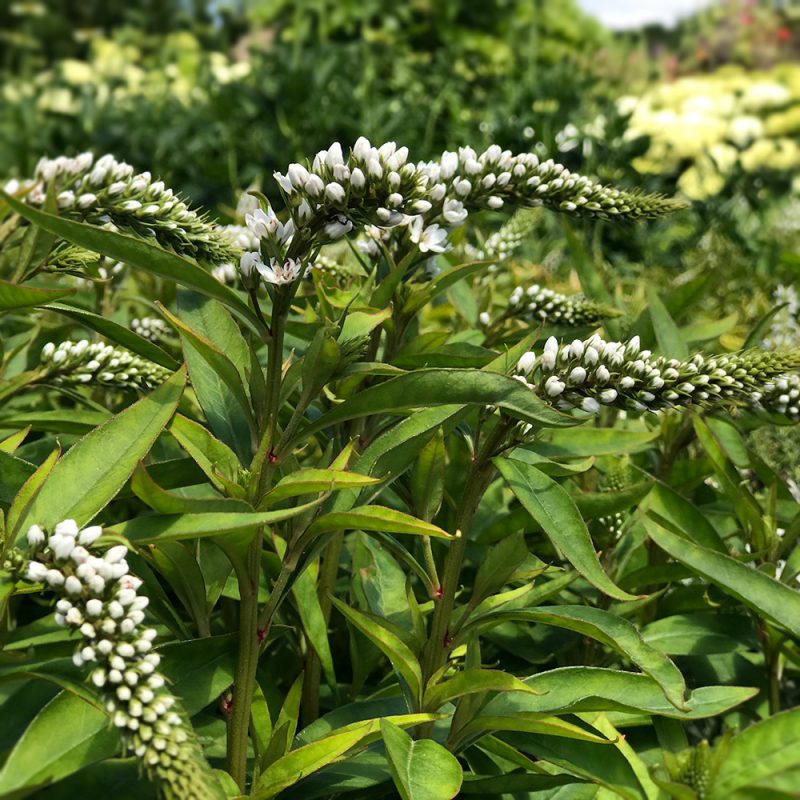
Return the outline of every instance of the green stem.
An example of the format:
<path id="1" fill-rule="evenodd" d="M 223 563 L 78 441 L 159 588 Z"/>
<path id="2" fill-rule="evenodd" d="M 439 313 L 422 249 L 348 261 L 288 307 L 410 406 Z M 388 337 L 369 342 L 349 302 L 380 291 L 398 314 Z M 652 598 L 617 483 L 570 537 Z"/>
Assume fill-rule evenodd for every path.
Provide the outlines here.
<path id="1" fill-rule="evenodd" d="M 236 568 L 240 595 L 239 618 L 239 647 L 233 687 L 233 703 L 228 723 L 227 750 L 227 763 L 229 772 L 241 790 L 245 792 L 250 724 L 250 711 L 256 683 L 256 674 L 262 639 L 258 600 L 264 530 L 260 528 L 248 550 L 245 562 Z M 256 502 L 268 488 L 274 468 L 269 458 L 275 439 L 281 385 L 284 325 L 285 321 L 275 302 L 273 309 L 273 328 L 268 353 L 263 433 L 252 466 L 256 479 L 250 493 Z M 271 595 L 268 608 L 274 599 Z"/>
<path id="2" fill-rule="evenodd" d="M 228 771 L 241 790 L 245 792 L 246 780 L 250 715 L 250 709 L 254 692 L 259 651 L 258 620 L 258 589 L 263 531 L 261 528 L 249 548 L 245 564 L 237 571 L 240 596 L 239 615 L 239 648 L 233 688 L 233 702 L 228 724 L 227 749 L 227 763 Z"/>
<path id="3" fill-rule="evenodd" d="M 274 469 L 270 457 L 274 455 L 278 410 L 280 396 L 285 320 L 274 306 L 272 337 L 269 345 L 266 375 L 265 424 L 258 448 L 251 466 L 251 473 L 258 476 L 254 500 L 258 502 L 268 488 Z"/>
<path id="4" fill-rule="evenodd" d="M 475 458 L 464 488 L 455 523 L 457 539 L 451 542 L 445 560 L 441 578 L 440 595 L 436 600 L 428 640 L 422 655 L 423 686 L 445 663 L 452 644 L 450 627 L 461 570 L 463 564 L 471 521 L 483 495 L 491 480 L 494 470 L 491 464 L 491 458 L 514 424 L 501 420 L 488 435 L 485 443 Z"/>
<path id="5" fill-rule="evenodd" d="M 343 533 L 339 532 L 335 534 L 327 544 L 323 552 L 323 559 L 319 577 L 317 593 L 325 625 L 329 622 L 332 608 L 331 595 L 334 590 L 338 574 L 340 557 L 344 538 Z M 309 648 L 306 660 L 302 706 L 304 724 L 309 724 L 319 717 L 319 699 L 321 675 L 321 664 L 319 658 L 313 649 Z"/>

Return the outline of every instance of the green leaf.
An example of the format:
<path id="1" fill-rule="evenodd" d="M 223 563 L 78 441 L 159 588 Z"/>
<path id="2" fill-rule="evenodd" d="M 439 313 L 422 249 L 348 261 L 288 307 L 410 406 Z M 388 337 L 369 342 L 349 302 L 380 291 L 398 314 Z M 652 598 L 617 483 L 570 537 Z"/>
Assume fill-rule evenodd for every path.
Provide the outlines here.
<path id="1" fill-rule="evenodd" d="M 419 535 L 450 539 L 454 538 L 440 527 L 394 509 L 375 505 L 354 507 L 351 511 L 329 512 L 318 517 L 307 530 L 303 537 L 314 537 L 326 533 L 350 530 L 379 531 L 389 533 Z"/>
<path id="2" fill-rule="evenodd" d="M 50 529 L 59 521 L 72 518 L 80 525 L 86 524 L 117 494 L 149 450 L 174 413 L 185 387 L 186 373 L 183 369 L 177 372 L 156 390 L 105 422 L 74 445 L 56 464 L 19 523 L 19 528 L 36 523 Z"/>
<path id="3" fill-rule="evenodd" d="M 468 668 L 456 673 L 453 677 L 426 689 L 424 697 L 424 708 L 431 711 L 436 711 L 442 706 L 460 697 L 476 693 L 491 692 L 530 692 L 534 691 L 521 680 L 507 673 L 497 670 Z"/>
<path id="4" fill-rule="evenodd" d="M 650 314 L 660 351 L 665 357 L 683 360 L 688 358 L 689 354 L 688 347 L 675 323 L 666 307 L 660 298 L 653 283 L 647 283 L 646 290 Z"/>
<path id="5" fill-rule="evenodd" d="M 521 532 L 506 536 L 496 545 L 489 549 L 488 553 L 479 566 L 475 579 L 469 603 L 469 608 L 473 609 L 489 596 L 500 590 L 528 556 L 528 551 L 524 536 Z"/>
<path id="6" fill-rule="evenodd" d="M 157 345 L 110 319 L 78 307 L 57 303 L 51 303 L 46 306 L 47 310 L 54 311 L 70 318 L 101 334 L 111 341 L 142 357 L 171 370 L 176 370 L 180 365 L 174 358 Z"/>
<path id="7" fill-rule="evenodd" d="M 237 481 L 241 465 L 238 456 L 224 443 L 217 439 L 202 425 L 177 413 L 167 429 L 203 471 L 215 487 L 221 490 L 231 487 Z"/>
<path id="8" fill-rule="evenodd" d="M 702 719 L 719 715 L 755 696 L 759 690 L 754 687 L 718 686 L 700 687 L 687 695 L 685 712 L 678 709 L 667 700 L 661 687 L 647 675 L 596 667 L 576 667 L 561 668 L 537 674 L 525 679 L 524 683 L 541 694 L 506 693 L 493 697 L 481 712 L 491 716 L 512 715 L 518 713 L 560 714 L 584 711 L 624 711 L 682 719 Z"/>
<path id="9" fill-rule="evenodd" d="M 16 744 L 0 772 L 0 795 L 22 797 L 38 788 L 57 781 L 88 765 L 112 756 L 120 745 L 117 731 L 109 726 L 105 714 L 75 695 L 63 690 L 40 710 Z"/>
<path id="10" fill-rule="evenodd" d="M 345 727 L 332 734 L 295 749 L 278 759 L 263 772 L 250 796 L 255 800 L 269 800 L 288 787 L 293 785 L 306 776 L 344 757 L 350 750 L 375 738 L 380 732 L 381 719 L 374 719 L 355 723 Z M 405 727 L 412 727 L 432 721 L 437 717 L 427 714 L 411 714 L 388 718 L 396 724 Z"/>
<path id="11" fill-rule="evenodd" d="M 64 297 L 74 294 L 77 290 L 73 288 L 55 289 L 45 289 L 24 285 L 13 284 L 0 280 L 0 312 L 46 305 Z"/>
<path id="12" fill-rule="evenodd" d="M 767 336 L 771 327 L 774 317 L 780 313 L 788 304 L 784 303 L 773 307 L 760 318 L 753 327 L 746 339 L 742 349 L 745 350 L 759 346 Z"/>
<path id="13" fill-rule="evenodd" d="M 30 426 L 26 426 L 26 427 L 0 440 L 0 452 L 11 454 L 13 454 L 24 441 L 30 432 Z"/>
<path id="14" fill-rule="evenodd" d="M 343 343 L 347 341 L 364 337 L 371 333 L 374 329 L 391 317 L 391 308 L 386 308 L 378 311 L 352 311 L 348 313 L 343 323 L 337 339 L 338 343 Z"/>
<path id="15" fill-rule="evenodd" d="M 477 370 L 441 369 L 422 369 L 386 381 L 378 385 L 369 387 L 322 416 L 301 433 L 305 437 L 338 423 L 364 416 L 418 407 L 458 404 L 498 406 L 511 416 L 547 427 L 561 427 L 575 425 L 578 421 L 553 409 L 520 383 L 507 375 Z"/>
<path id="16" fill-rule="evenodd" d="M 347 620 L 370 640 L 389 660 L 407 685 L 416 705 L 420 703 L 422 696 L 422 672 L 419 662 L 413 652 L 396 634 L 379 624 L 376 619 L 348 606 L 336 598 L 331 596 L 333 604 Z"/>
<path id="17" fill-rule="evenodd" d="M 463 779 L 462 769 L 457 759 L 446 749 L 431 739 L 413 740 L 406 732 L 386 719 L 381 719 L 381 730 L 391 775 L 402 800 L 451 800 L 458 795 Z"/>
<path id="18" fill-rule="evenodd" d="M 218 437 L 235 450 L 243 461 L 250 459 L 251 437 L 255 430 L 255 424 L 243 377 L 233 362 L 223 350 L 212 341 L 208 327 L 204 330 L 194 329 L 168 311 L 163 306 L 159 306 L 162 313 L 180 334 L 194 391 L 212 429 Z M 212 300 L 201 298 L 206 306 L 217 311 L 218 321 L 227 320 L 233 324 L 226 312 Z M 189 315 L 191 320 L 198 315 L 198 322 L 204 322 L 209 310 L 204 308 L 205 314 Z"/>
<path id="19" fill-rule="evenodd" d="M 658 517 L 670 523 L 692 540 L 701 545 L 722 552 L 726 550 L 725 546 L 716 530 L 705 515 L 690 502 L 664 483 L 657 482 L 643 503 L 643 508 L 649 511 Z"/>
<path id="20" fill-rule="evenodd" d="M 770 621 L 787 629 L 796 636 L 800 636 L 800 593 L 777 581 L 760 571 L 746 565 L 727 555 L 710 550 L 667 530 L 652 520 L 645 519 L 644 524 L 651 539 L 670 556 L 693 570 Z"/>
<path id="21" fill-rule="evenodd" d="M 0 449 L 0 503 L 11 504 L 17 494 L 24 484 L 35 472 L 35 466 Z"/>
<path id="22" fill-rule="evenodd" d="M 260 505 L 264 508 L 268 508 L 272 505 L 286 499 L 298 496 L 334 490 L 366 486 L 380 483 L 381 479 L 342 470 L 332 469 L 308 468 L 297 470 L 281 479 L 275 487 L 265 495 Z"/>
<path id="23" fill-rule="evenodd" d="M 410 488 L 415 512 L 425 520 L 430 520 L 434 518 L 440 509 L 444 493 L 444 485 L 447 460 L 444 433 L 440 427 L 425 445 L 420 450 L 411 473 Z"/>
<path id="24" fill-rule="evenodd" d="M 137 545 L 174 540 L 215 536 L 245 531 L 263 525 L 269 525 L 301 514 L 319 504 L 320 499 L 297 507 L 267 512 L 244 512 L 232 513 L 220 512 L 189 514 L 142 516 L 106 527 L 104 534 L 110 536 L 120 536 Z"/>
<path id="25" fill-rule="evenodd" d="M 62 449 L 57 446 L 42 462 L 19 489 L 10 506 L 7 519 L 7 529 L 15 535 L 19 528 L 18 521 L 25 513 L 59 458 Z"/>
<path id="26" fill-rule="evenodd" d="M 68 220 L 35 208 L 17 200 L 0 190 L 0 197 L 20 215 L 49 232 L 77 245 L 175 282 L 221 301 L 258 331 L 259 323 L 255 315 L 234 291 L 223 285 L 208 272 L 189 259 L 174 254 L 135 236 L 111 231 L 85 223 Z"/>
<path id="27" fill-rule="evenodd" d="M 292 594 L 296 602 L 297 610 L 308 641 L 317 655 L 324 675 L 329 684 L 335 691 L 337 687 L 333 658 L 328 637 L 328 625 L 320 603 L 317 587 L 318 565 L 314 563 L 300 574 L 292 585 Z"/>
<path id="28" fill-rule="evenodd" d="M 642 637 L 648 644 L 662 652 L 672 655 L 695 655 L 699 656 L 734 652 L 738 650 L 756 649 L 757 639 L 752 619 L 741 614 L 729 614 L 714 611 L 689 614 L 677 614 L 658 619 L 642 629 Z"/>
<path id="29" fill-rule="evenodd" d="M 0 418 L 0 423 L 4 427 L 15 427 L 19 425 L 29 425 L 34 430 L 64 434 L 83 435 L 110 418 L 111 413 L 94 410 L 74 409 L 13 413 L 6 417 Z"/>
<path id="30" fill-rule="evenodd" d="M 215 497 L 191 497 L 166 491 L 154 481 L 147 469 L 140 463 L 131 479 L 131 488 L 134 494 L 151 508 L 163 514 L 203 513 L 249 511 L 253 510 L 245 501 L 238 499 Z"/>
<path id="31" fill-rule="evenodd" d="M 498 731 L 532 733 L 600 744 L 611 744 L 607 739 L 592 733 L 584 728 L 556 717 L 546 717 L 536 714 L 517 713 L 512 716 L 495 716 L 481 715 L 466 725 L 459 734 L 459 739 L 472 742 L 489 733 Z"/>
<path id="32" fill-rule="evenodd" d="M 560 485 L 535 467 L 511 459 L 497 458 L 494 462 L 501 475 L 522 505 L 540 526 L 553 544 L 586 580 L 611 597 L 621 600 L 632 600 L 636 598 L 617 587 L 602 569 L 586 526 L 570 496 Z"/>
<path id="33" fill-rule="evenodd" d="M 582 492 L 576 489 L 572 483 L 567 484 L 569 492 L 583 518 L 595 519 L 629 509 L 641 502 L 648 494 L 654 485 L 652 480 L 645 480 L 617 491 L 593 492 Z"/>
<path id="34" fill-rule="evenodd" d="M 800 710 L 796 708 L 776 715 L 747 728 L 732 739 L 712 784 L 712 788 L 708 796 L 712 800 L 745 800 L 758 797 L 796 797 L 800 779 Z"/>
<path id="35" fill-rule="evenodd" d="M 617 456 L 626 453 L 639 452 L 650 448 L 661 433 L 657 430 L 641 432 L 584 426 L 566 430 L 554 430 L 548 432 L 546 440 L 527 446 L 543 456 L 555 459 L 566 457 L 572 459 L 590 456 L 597 457 L 605 455 Z"/>
<path id="36" fill-rule="evenodd" d="M 623 618 L 604 610 L 587 606 L 557 605 L 530 610 L 526 609 L 497 612 L 495 618 L 547 624 L 571 630 L 599 641 L 629 659 L 661 686 L 667 698 L 677 709 L 687 710 L 684 698 L 686 686 L 682 675 L 673 662 L 662 653 L 646 643 L 633 625 Z"/>

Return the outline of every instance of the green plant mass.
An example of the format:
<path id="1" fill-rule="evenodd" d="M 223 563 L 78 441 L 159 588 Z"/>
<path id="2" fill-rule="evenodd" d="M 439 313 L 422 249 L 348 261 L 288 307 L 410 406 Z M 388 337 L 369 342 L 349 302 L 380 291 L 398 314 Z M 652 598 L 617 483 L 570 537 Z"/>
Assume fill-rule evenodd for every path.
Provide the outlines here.
<path id="1" fill-rule="evenodd" d="M 0 11 L 5 49 L 0 74 L 0 363 L 0 800 L 112 795 L 138 800 L 327 800 L 497 798 L 504 800 L 731 800 L 800 798 L 800 421 L 799 184 L 788 172 L 799 151 L 792 14 L 730 2 L 665 31 L 615 35 L 571 2 L 338 3 L 149 3 L 124 5 L 21 2 Z"/>

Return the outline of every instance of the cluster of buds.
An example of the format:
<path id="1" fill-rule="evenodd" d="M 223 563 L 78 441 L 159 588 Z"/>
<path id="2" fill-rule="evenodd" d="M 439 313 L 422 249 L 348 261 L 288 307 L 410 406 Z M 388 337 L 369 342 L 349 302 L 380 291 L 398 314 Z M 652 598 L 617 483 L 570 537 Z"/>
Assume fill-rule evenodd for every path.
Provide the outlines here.
<path id="1" fill-rule="evenodd" d="M 290 205 L 295 223 L 298 227 L 311 228 L 328 240 L 337 239 L 352 230 L 354 224 L 361 226 L 368 224 L 390 227 L 407 221 L 409 217 L 430 210 L 431 204 L 424 198 L 426 182 L 416 166 L 408 161 L 408 149 L 389 141 L 376 148 L 364 137 L 360 137 L 346 157 L 339 142 L 335 142 L 326 150 L 319 151 L 311 162 L 305 165 L 296 163 L 290 165 L 285 175 L 276 172 L 274 176 Z"/>
<path id="2" fill-rule="evenodd" d="M 67 340 L 57 345 L 49 341 L 43 348 L 41 354 L 41 366 L 43 377 L 62 384 L 80 385 L 95 384 L 121 388 L 143 389 L 148 390 L 156 387 L 170 376 L 169 370 L 121 348 L 97 342 Z"/>
<path id="3" fill-rule="evenodd" d="M 145 317 L 141 318 L 135 318 L 130 322 L 130 327 L 133 332 L 150 341 L 157 344 L 166 341 L 174 341 L 174 331 L 163 319 L 156 317 Z"/>
<path id="4" fill-rule="evenodd" d="M 84 153 L 74 158 L 42 158 L 36 166 L 34 179 L 7 185 L 5 190 L 25 191 L 23 200 L 34 205 L 42 205 L 50 186 L 54 187 L 58 207 L 61 213 L 97 224 L 133 233 L 146 238 L 154 238 L 161 246 L 203 261 L 217 262 L 235 257 L 235 251 L 228 239 L 200 214 L 190 208 L 160 181 L 154 181 L 149 172 L 135 174 L 133 167 L 108 155 L 95 159 L 92 153 Z"/>
<path id="5" fill-rule="evenodd" d="M 758 406 L 768 412 L 785 416 L 793 422 L 800 421 L 800 374 L 795 372 L 782 375 L 765 385 Z"/>
<path id="6" fill-rule="evenodd" d="M 496 262 L 489 266 L 489 271 L 495 271 L 498 264 L 503 262 L 514 254 L 530 236 L 536 225 L 539 213 L 536 209 L 526 208 L 520 208 L 496 231 L 487 238 L 481 248 L 469 244 L 465 246 L 466 255 L 471 259 L 476 261 L 483 260 Z"/>
<path id="7" fill-rule="evenodd" d="M 553 337 L 548 338 L 540 357 L 531 351 L 523 355 L 517 365 L 515 377 L 541 397 L 562 410 L 580 409 L 589 413 L 598 413 L 603 406 L 611 406 L 636 412 L 655 411 L 674 407 L 734 404 L 759 407 L 789 372 L 800 367 L 800 350 L 781 353 L 757 350 L 709 357 L 698 354 L 684 361 L 651 356 L 650 351 L 640 349 L 639 337 L 634 337 L 628 342 L 606 342 L 597 334 L 587 339 L 561 344 Z"/>
<path id="8" fill-rule="evenodd" d="M 95 550 L 102 533 L 100 525 L 80 529 L 73 519 L 57 523 L 50 536 L 36 524 L 27 531 L 28 557 L 17 564 L 16 571 L 21 579 L 40 584 L 57 596 L 55 622 L 79 634 L 80 640 L 73 657 L 75 666 L 89 668 L 90 683 L 97 690 L 114 725 L 120 732 L 123 742 L 142 762 L 148 774 L 168 798 L 219 798 L 218 784 L 204 757 L 192 729 L 179 710 L 179 701 L 169 690 L 159 669 L 160 655 L 152 650 L 157 631 L 144 625 L 148 598 L 139 594 L 141 580 L 129 572 L 126 545 L 116 545 L 102 553 Z"/>
<path id="9" fill-rule="evenodd" d="M 545 324 L 574 327 L 595 327 L 607 319 L 620 316 L 622 312 L 614 308 L 597 303 L 579 295 L 572 296 L 559 293 L 534 283 L 526 289 L 516 287 L 509 298 L 508 309 L 503 316 L 523 319 Z"/>
<path id="10" fill-rule="evenodd" d="M 470 147 L 459 148 L 457 152 L 445 152 L 438 161 L 420 165 L 420 170 L 428 179 L 427 197 L 432 203 L 432 208 L 423 214 L 426 219 L 450 227 L 463 223 L 469 210 L 498 209 L 507 204 L 528 207 L 545 206 L 558 211 L 603 218 L 640 219 L 653 218 L 681 207 L 679 203 L 659 196 L 625 191 L 595 183 L 587 177 L 572 173 L 562 165 L 550 159 L 542 161 L 535 153 L 514 154 L 496 145 L 492 145 L 480 155 Z"/>
<path id="11" fill-rule="evenodd" d="M 601 492 L 607 492 L 612 493 L 621 491 L 629 487 L 632 482 L 632 477 L 629 458 L 624 456 L 604 475 L 599 483 L 598 488 Z M 597 525 L 599 529 L 599 536 L 595 533 L 595 538 L 600 546 L 604 548 L 619 538 L 629 514 L 625 511 L 622 510 L 597 518 Z"/>

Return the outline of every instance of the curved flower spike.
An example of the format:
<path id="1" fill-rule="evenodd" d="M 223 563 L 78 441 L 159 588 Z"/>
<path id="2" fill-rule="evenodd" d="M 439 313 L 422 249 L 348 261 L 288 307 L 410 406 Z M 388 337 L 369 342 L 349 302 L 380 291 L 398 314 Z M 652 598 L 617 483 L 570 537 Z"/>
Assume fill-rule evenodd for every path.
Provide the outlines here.
<path id="1" fill-rule="evenodd" d="M 800 349 L 783 353 L 758 350 L 708 357 L 698 354 L 684 361 L 651 356 L 649 351 L 641 350 L 638 336 L 627 342 L 607 342 L 595 335 L 587 339 L 561 344 L 552 336 L 548 339 L 540 356 L 531 353 L 523 355 L 517 366 L 517 378 L 540 396 L 563 410 L 579 409 L 596 414 L 603 405 L 641 412 L 684 406 L 712 407 L 716 405 L 735 404 L 761 408 L 766 401 L 775 409 L 791 415 L 797 412 L 799 390 L 792 398 L 792 387 L 798 388 L 796 377 L 786 374 L 800 367 Z"/>
<path id="2" fill-rule="evenodd" d="M 49 341 L 43 348 L 40 356 L 44 377 L 62 384 L 82 385 L 97 384 L 121 388 L 152 389 L 159 385 L 171 375 L 170 371 L 127 350 L 98 342 L 90 343 L 86 340 L 66 340 L 57 345 Z M 154 323 L 161 320 L 134 320 L 134 330 L 137 322 L 140 328 L 147 322 L 148 339 L 155 335 Z M 158 326 L 157 331 L 164 330 Z"/>
<path id="3" fill-rule="evenodd" d="M 202 215 L 193 210 L 160 181 L 154 181 L 149 172 L 134 174 L 134 168 L 108 154 L 96 159 L 92 153 L 84 153 L 74 158 L 42 158 L 37 165 L 33 179 L 22 182 L 17 188 L 26 190 L 23 200 L 33 205 L 43 205 L 50 181 L 54 184 L 60 214 L 154 238 L 162 246 L 203 261 L 215 263 L 234 259 L 237 254 L 229 239 Z"/>
<path id="4" fill-rule="evenodd" d="M 12 568 L 21 579 L 44 584 L 45 589 L 58 597 L 55 614 L 56 623 L 79 634 L 80 639 L 73 656 L 74 665 L 89 669 L 90 683 L 100 695 L 114 726 L 119 730 L 124 746 L 131 749 L 141 761 L 147 774 L 168 800 L 222 800 L 226 795 L 204 757 L 199 742 L 181 710 L 179 700 L 168 690 L 165 678 L 159 671 L 160 655 L 152 650 L 157 631 L 144 625 L 148 598 L 140 594 L 141 580 L 128 572 L 127 547 L 118 545 L 104 551 L 96 545 L 103 530 L 97 525 L 80 530 L 73 520 L 64 520 L 49 534 L 36 524 L 27 531 L 28 552 Z"/>

